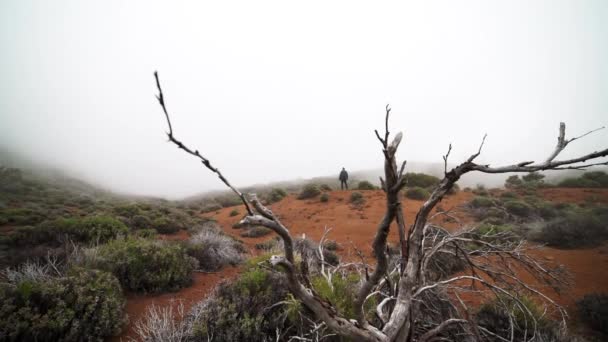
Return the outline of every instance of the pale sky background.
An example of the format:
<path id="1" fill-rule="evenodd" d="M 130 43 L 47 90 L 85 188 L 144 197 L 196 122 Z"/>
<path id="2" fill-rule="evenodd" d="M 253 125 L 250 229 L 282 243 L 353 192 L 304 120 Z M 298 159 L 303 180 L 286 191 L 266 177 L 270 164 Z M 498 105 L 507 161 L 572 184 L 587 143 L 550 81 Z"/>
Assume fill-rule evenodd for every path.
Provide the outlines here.
<path id="1" fill-rule="evenodd" d="M 545 158 L 555 144 L 559 121 L 567 121 L 569 136 L 608 124 L 608 0 L 487 1 L 216 1 L 0 1 L 0 146 L 34 159 L 68 170 L 100 185 L 125 192 L 176 197 L 224 187 L 218 179 L 193 159 L 166 142 L 164 117 L 156 101 L 153 70 L 159 71 L 176 136 L 205 154 L 237 186 L 338 173 L 342 165 L 351 170 L 382 167 L 382 154 L 372 129 L 383 127 L 384 105 L 391 103 L 393 131 L 404 130 L 405 138 L 399 156 L 412 161 L 440 162 L 450 142 L 454 145 L 451 162 L 459 162 L 475 151 L 484 133 L 489 135 L 480 162 L 495 164 Z M 564 157 L 607 147 L 608 129 L 572 144 Z"/>

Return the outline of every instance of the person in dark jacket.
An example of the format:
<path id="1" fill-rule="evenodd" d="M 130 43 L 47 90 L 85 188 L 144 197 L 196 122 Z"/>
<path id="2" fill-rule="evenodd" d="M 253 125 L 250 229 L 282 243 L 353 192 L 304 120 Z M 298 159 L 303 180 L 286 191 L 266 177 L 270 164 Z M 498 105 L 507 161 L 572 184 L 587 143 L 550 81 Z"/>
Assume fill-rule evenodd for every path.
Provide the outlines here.
<path id="1" fill-rule="evenodd" d="M 339 179 L 341 183 L 341 189 L 348 189 L 348 185 L 347 182 L 348 178 L 348 174 L 344 167 L 343 166 L 341 173 L 340 171 Z"/>

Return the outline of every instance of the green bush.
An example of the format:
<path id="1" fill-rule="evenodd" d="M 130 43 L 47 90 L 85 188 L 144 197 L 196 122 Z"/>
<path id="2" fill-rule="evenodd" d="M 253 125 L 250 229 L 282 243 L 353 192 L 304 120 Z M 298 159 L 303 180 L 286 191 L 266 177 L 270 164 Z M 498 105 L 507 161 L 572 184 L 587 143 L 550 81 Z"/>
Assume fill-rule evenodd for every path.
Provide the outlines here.
<path id="1" fill-rule="evenodd" d="M 285 190 L 278 188 L 273 188 L 269 193 L 267 197 L 267 199 L 269 203 L 275 203 L 281 201 L 285 196 L 286 198 L 287 194 Z"/>
<path id="2" fill-rule="evenodd" d="M 97 258 L 93 262 L 95 267 L 113 273 L 124 287 L 133 291 L 159 292 L 169 290 L 175 290 L 190 284 L 192 280 L 192 271 L 198 266 L 196 260 L 188 256 L 185 249 L 178 244 L 134 238 L 114 240 L 104 245 L 99 246 Z"/>
<path id="3" fill-rule="evenodd" d="M 327 193 L 323 193 L 320 197 L 320 202 L 321 202 L 325 203 L 329 201 L 329 195 Z"/>
<path id="4" fill-rule="evenodd" d="M 1 210 L 0 211 L 0 217 L 4 221 L 9 224 L 21 226 L 28 225 L 33 225 L 42 222 L 47 216 L 39 210 L 35 210 L 28 208 L 6 208 Z"/>
<path id="5" fill-rule="evenodd" d="M 358 183 L 357 190 L 374 190 L 378 188 L 368 181 L 362 181 Z"/>
<path id="6" fill-rule="evenodd" d="M 134 215 L 129 221 L 131 226 L 137 229 L 144 229 L 151 228 L 153 224 L 149 217 L 142 215 Z"/>
<path id="7" fill-rule="evenodd" d="M 472 199 L 470 203 L 471 207 L 476 208 L 489 208 L 494 206 L 495 205 L 492 199 L 485 197 L 481 196 L 477 196 Z"/>
<path id="8" fill-rule="evenodd" d="M 407 182 L 407 187 L 416 187 L 427 188 L 434 187 L 438 185 L 440 181 L 440 179 L 434 176 L 422 173 L 406 173 L 405 175 Z"/>
<path id="9" fill-rule="evenodd" d="M 21 227 L 13 232 L 10 236 L 12 244 L 17 245 L 36 245 L 44 243 L 50 243 L 55 244 L 61 242 L 66 238 L 75 242 L 90 243 L 103 243 L 122 235 L 126 235 L 129 230 L 123 223 L 114 218 L 106 216 L 94 216 L 82 218 L 63 218 L 44 222 L 35 227 Z"/>
<path id="10" fill-rule="evenodd" d="M 332 189 L 329 185 L 324 183 L 320 185 L 320 189 L 323 191 L 331 191 Z"/>
<path id="11" fill-rule="evenodd" d="M 569 178 L 565 179 L 558 183 L 558 186 L 563 187 L 589 188 L 603 188 L 608 187 L 608 176 L 605 172 L 599 171 L 592 172 L 588 172 L 577 178 Z"/>
<path id="12" fill-rule="evenodd" d="M 219 285 L 214 295 L 207 299 L 203 304 L 195 309 L 197 318 L 193 323 L 193 340 L 202 341 L 212 340 L 219 341 L 266 341 L 275 340 L 277 330 L 283 331 L 296 328 L 295 332 L 300 331 L 303 321 L 297 317 L 299 312 L 304 310 L 299 302 L 288 293 L 285 277 L 281 274 L 257 268 L 251 268 L 245 272 L 235 281 L 231 283 L 226 282 Z M 280 302 L 284 302 L 284 305 L 275 305 Z"/>
<path id="13" fill-rule="evenodd" d="M 308 199 L 313 198 L 319 195 L 320 195 L 321 192 L 316 184 L 309 184 L 305 185 L 300 193 L 297 198 L 301 200 L 304 199 Z"/>
<path id="14" fill-rule="evenodd" d="M 349 199 L 350 203 L 357 205 L 362 205 L 364 202 L 365 204 L 365 199 L 362 193 L 358 192 L 352 192 Z"/>
<path id="15" fill-rule="evenodd" d="M 239 211 L 235 209 L 234 209 L 230 211 L 229 216 L 232 217 L 239 215 Z"/>
<path id="16" fill-rule="evenodd" d="M 163 234 L 173 234 L 179 231 L 182 227 L 180 224 L 172 220 L 168 217 L 159 217 L 154 220 L 153 219 L 152 225 L 153 227 L 158 233 Z"/>
<path id="17" fill-rule="evenodd" d="M 608 295 L 595 293 L 585 295 L 581 300 L 577 301 L 577 307 L 583 322 L 587 324 L 596 330 L 605 334 L 608 334 Z"/>
<path id="18" fill-rule="evenodd" d="M 125 321 L 123 311 L 125 299 L 117 279 L 107 272 L 74 268 L 66 276 L 40 279 L 23 279 L 15 283 L 0 283 L 0 341 L 102 341 L 111 336 L 118 334 Z"/>
<path id="19" fill-rule="evenodd" d="M 481 306 L 476 314 L 476 320 L 479 325 L 484 328 L 506 340 L 511 340 L 511 331 L 509 315 L 513 315 L 513 336 L 515 341 L 524 341 L 526 335 L 529 339 L 532 333 L 531 329 L 536 321 L 538 332 L 535 338 L 539 341 L 558 341 L 559 331 L 557 324 L 547 318 L 543 309 L 528 298 L 523 296 L 518 298 L 519 302 L 505 295 Z"/>
<path id="20" fill-rule="evenodd" d="M 427 190 L 420 187 L 413 187 L 415 188 L 411 188 L 406 191 L 405 196 L 410 199 L 417 200 L 425 200 L 429 198 L 430 194 Z"/>
<path id="21" fill-rule="evenodd" d="M 509 191 L 505 191 L 500 194 L 500 197 L 504 199 L 514 199 L 518 197 L 518 196 L 515 192 Z"/>
<path id="22" fill-rule="evenodd" d="M 157 235 L 157 231 L 154 229 L 139 229 L 134 232 L 134 235 L 138 237 L 145 238 L 155 238 Z"/>
<path id="23" fill-rule="evenodd" d="M 523 182 L 519 177 L 518 175 L 512 175 L 508 177 L 505 182 L 505 188 L 509 189 L 518 188 L 521 186 L 522 186 Z"/>
<path id="24" fill-rule="evenodd" d="M 325 278 L 321 276 L 316 276 L 311 279 L 311 283 L 313 288 L 321 298 L 333 304 L 339 314 L 347 318 L 355 318 L 354 311 L 354 304 L 358 287 L 359 287 L 359 275 L 355 273 L 352 273 L 346 276 L 343 276 L 339 274 L 335 274 L 331 279 L 332 286 L 330 286 Z M 373 308 L 375 308 L 374 300 L 372 299 L 365 303 L 365 312 L 367 313 L 368 319 L 372 319 L 373 315 Z"/>
<path id="25" fill-rule="evenodd" d="M 608 236 L 608 214 L 601 208 L 582 209 L 578 208 L 566 208 L 559 212 L 558 217 L 545 223 L 541 230 L 532 236 L 534 240 L 545 243 L 551 246 L 565 248 L 572 248 L 594 246 L 602 243 Z"/>
<path id="26" fill-rule="evenodd" d="M 537 184 L 542 183 L 544 178 L 546 176 L 542 174 L 537 172 L 531 172 L 521 177 L 524 183 L 531 184 Z"/>
<path id="27" fill-rule="evenodd" d="M 511 201 L 506 201 L 504 204 L 505 209 L 510 213 L 517 216 L 522 217 L 527 217 L 531 215 L 533 211 L 531 206 L 528 204 L 524 202 L 516 200 L 509 200 Z"/>

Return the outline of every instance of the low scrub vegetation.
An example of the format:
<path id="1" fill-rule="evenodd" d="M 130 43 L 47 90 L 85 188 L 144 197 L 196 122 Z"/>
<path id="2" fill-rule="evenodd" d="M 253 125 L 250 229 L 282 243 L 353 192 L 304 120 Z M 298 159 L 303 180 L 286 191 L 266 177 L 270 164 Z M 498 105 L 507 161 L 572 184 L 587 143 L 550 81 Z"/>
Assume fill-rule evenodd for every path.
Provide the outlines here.
<path id="1" fill-rule="evenodd" d="M 352 192 L 349 199 L 350 203 L 354 204 L 355 205 L 361 205 L 365 203 L 365 199 L 362 193 L 358 192 Z"/>
<path id="2" fill-rule="evenodd" d="M 483 304 L 476 314 L 476 319 L 480 327 L 482 336 L 486 336 L 490 341 L 499 340 L 504 340 L 525 341 L 531 338 L 530 334 L 532 330 L 536 330 L 536 340 L 541 341 L 560 341 L 562 336 L 559 326 L 546 315 L 544 309 L 535 304 L 532 300 L 526 297 L 510 296 L 504 295 L 489 303 Z M 489 335 L 487 331 L 488 331 L 495 335 Z M 496 334 L 499 338 L 495 339 Z"/>
<path id="3" fill-rule="evenodd" d="M 192 280 L 192 271 L 198 267 L 198 261 L 187 254 L 185 249 L 178 244 L 137 238 L 116 239 L 106 244 L 96 247 L 94 252 L 89 254 L 94 256 L 85 261 L 89 266 L 110 272 L 115 275 L 125 288 L 133 291 L 156 292 L 175 290 L 190 284 Z"/>
<path id="4" fill-rule="evenodd" d="M 327 193 L 323 193 L 320 197 L 320 202 L 325 203 L 329 201 L 329 195 Z"/>
<path id="5" fill-rule="evenodd" d="M 106 338 L 118 334 L 125 322 L 123 311 L 125 300 L 118 281 L 112 274 L 102 271 L 73 268 L 65 274 L 52 274 L 41 265 L 22 265 L 22 269 L 13 271 L 12 280 L 0 284 L 0 340 L 5 341 L 102 341 Z"/>
<path id="6" fill-rule="evenodd" d="M 195 308 L 193 316 L 197 317 L 192 324 L 192 337 L 196 340 L 206 341 L 211 339 L 219 341 L 264 341 L 276 336 L 276 330 L 282 331 L 292 324 L 302 324 L 297 321 L 290 321 L 289 310 L 299 310 L 301 305 L 295 300 L 281 304 L 289 298 L 286 282 L 283 275 L 258 268 L 253 268 L 243 273 L 234 283 L 224 283 L 219 286 L 214 294 Z M 295 309 L 290 307 L 295 305 Z"/>
<path id="7" fill-rule="evenodd" d="M 559 211 L 557 217 L 546 222 L 539 231 L 532 236 L 534 240 L 545 243 L 551 246 L 563 248 L 567 248 L 588 247 L 597 245 L 608 238 L 608 208 L 604 207 L 587 208 L 571 207 L 567 207 L 563 210 Z"/>
<path id="8" fill-rule="evenodd" d="M 198 261 L 198 266 L 200 270 L 207 271 L 216 271 L 227 265 L 236 265 L 242 262 L 244 258 L 243 254 L 245 250 L 241 243 L 222 233 L 217 229 L 209 229 L 202 230 L 188 240 L 185 244 L 188 255 L 194 258 Z"/>
<path id="9" fill-rule="evenodd" d="M 9 236 L 8 242 L 20 246 L 35 245 L 45 243 L 59 243 L 69 240 L 90 244 L 91 243 L 102 243 L 110 240 L 122 235 L 126 235 L 129 231 L 127 227 L 121 222 L 114 218 L 106 216 L 93 216 L 95 217 L 59 219 L 44 222 L 34 227 L 21 227 L 15 230 L 15 232 Z"/>
<path id="10" fill-rule="evenodd" d="M 287 194 L 285 190 L 278 188 L 274 188 L 268 193 L 267 197 L 267 201 L 270 203 L 275 203 L 281 201 L 285 196 L 286 198 Z"/>
<path id="11" fill-rule="evenodd" d="M 356 189 L 359 190 L 374 190 L 378 188 L 368 181 L 360 181 L 358 184 Z"/>
<path id="12" fill-rule="evenodd" d="M 567 178 L 558 183 L 558 186 L 563 187 L 586 188 L 608 188 L 608 176 L 605 172 L 597 171 L 584 173 L 581 177 L 575 178 Z"/>
<path id="13" fill-rule="evenodd" d="M 582 321 L 595 330 L 608 336 L 608 294 L 601 294 L 595 293 L 593 294 L 588 294 L 576 303 Z"/>
<path id="14" fill-rule="evenodd" d="M 438 185 L 440 181 L 440 179 L 434 176 L 422 173 L 406 173 L 405 176 L 407 180 L 407 187 L 414 187 L 429 188 L 434 187 Z"/>
<path id="15" fill-rule="evenodd" d="M 301 200 L 313 198 L 319 195 L 320 195 L 321 192 L 319 188 L 316 184 L 308 184 L 303 187 L 297 198 Z"/>
<path id="16" fill-rule="evenodd" d="M 405 191 L 405 196 L 410 199 L 417 200 L 427 200 L 430 195 L 429 191 L 421 187 L 412 187 L 414 188 L 407 189 L 406 193 Z"/>

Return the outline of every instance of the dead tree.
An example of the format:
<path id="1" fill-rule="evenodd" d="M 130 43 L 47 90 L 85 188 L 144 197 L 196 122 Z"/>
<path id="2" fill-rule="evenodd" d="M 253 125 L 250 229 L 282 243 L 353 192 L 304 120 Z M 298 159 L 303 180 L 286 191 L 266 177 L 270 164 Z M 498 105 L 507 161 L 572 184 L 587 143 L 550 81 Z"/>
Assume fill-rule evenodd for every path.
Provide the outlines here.
<path id="1" fill-rule="evenodd" d="M 505 238 L 489 240 L 465 230 L 452 234 L 446 231 L 440 235 L 430 222 L 433 210 L 464 174 L 475 171 L 486 173 L 524 173 L 548 170 L 581 169 L 595 165 L 607 165 L 608 161 L 590 162 L 608 156 L 608 149 L 565 160 L 555 160 L 568 144 L 595 131 L 570 139 L 565 137 L 565 123 L 560 124 L 557 147 L 544 162 L 526 161 L 500 167 L 478 164 L 474 161 L 481 153 L 486 137 L 484 136 L 477 151 L 462 163 L 448 170 L 448 161 L 451 145 L 443 159 L 445 164 L 444 177 L 418 211 L 412 225 L 406 228 L 401 193 L 406 184 L 404 161 L 399 168 L 396 153 L 403 137 L 400 132 L 390 141 L 389 122 L 390 107 L 386 107 L 384 135 L 375 130 L 384 155 L 384 178 L 380 179 L 385 196 L 386 210 L 371 244 L 376 262 L 370 275 L 363 280 L 355 299 L 355 320 L 342 317 L 331 304 L 321 298 L 299 278 L 294 255 L 294 242 L 288 228 L 281 221 L 278 216 L 260 202 L 255 195 L 246 196 L 230 184 L 220 171 L 197 150 L 193 150 L 175 137 L 158 77 L 155 73 L 159 93 L 157 97 L 165 115 L 168 126 L 167 138 L 179 148 L 199 159 L 206 168 L 217 174 L 221 181 L 240 197 L 248 213 L 241 223 L 267 227 L 280 236 L 283 242 L 284 254 L 271 256 L 270 262 L 273 266 L 282 268 L 287 276 L 290 291 L 328 327 L 334 332 L 355 341 L 431 341 L 439 339 L 448 330 L 459 326 L 464 340 L 482 340 L 489 336 L 499 340 L 514 341 L 514 317 L 510 316 L 511 337 L 504 338 L 477 324 L 459 295 L 462 291 L 487 292 L 497 298 L 509 298 L 523 312 L 529 310 L 516 294 L 522 291 L 532 294 L 547 303 L 560 313 L 565 324 L 565 311 L 546 295 L 520 279 L 521 272 L 527 272 L 536 279 L 557 288 L 560 279 L 551 269 L 526 254 L 531 247 L 522 241 Z M 438 290 L 451 291 L 450 314 L 435 322 L 423 322 L 421 315 L 424 297 Z M 427 276 L 431 258 L 440 253 L 451 253 L 454 257 L 463 259 L 467 265 L 467 271 L 455 276 L 439 279 Z M 394 269 L 389 269 L 389 257 L 387 253 L 387 239 L 392 222 L 396 223 L 401 244 L 399 265 Z M 367 320 L 364 305 L 373 295 L 378 298 L 376 312 L 382 324 L 372 324 Z M 523 339 L 533 341 L 539 331 L 533 317 Z M 396 274 L 392 291 L 385 291 L 389 274 Z M 465 245 L 474 246 L 474 250 L 466 249 Z"/>

